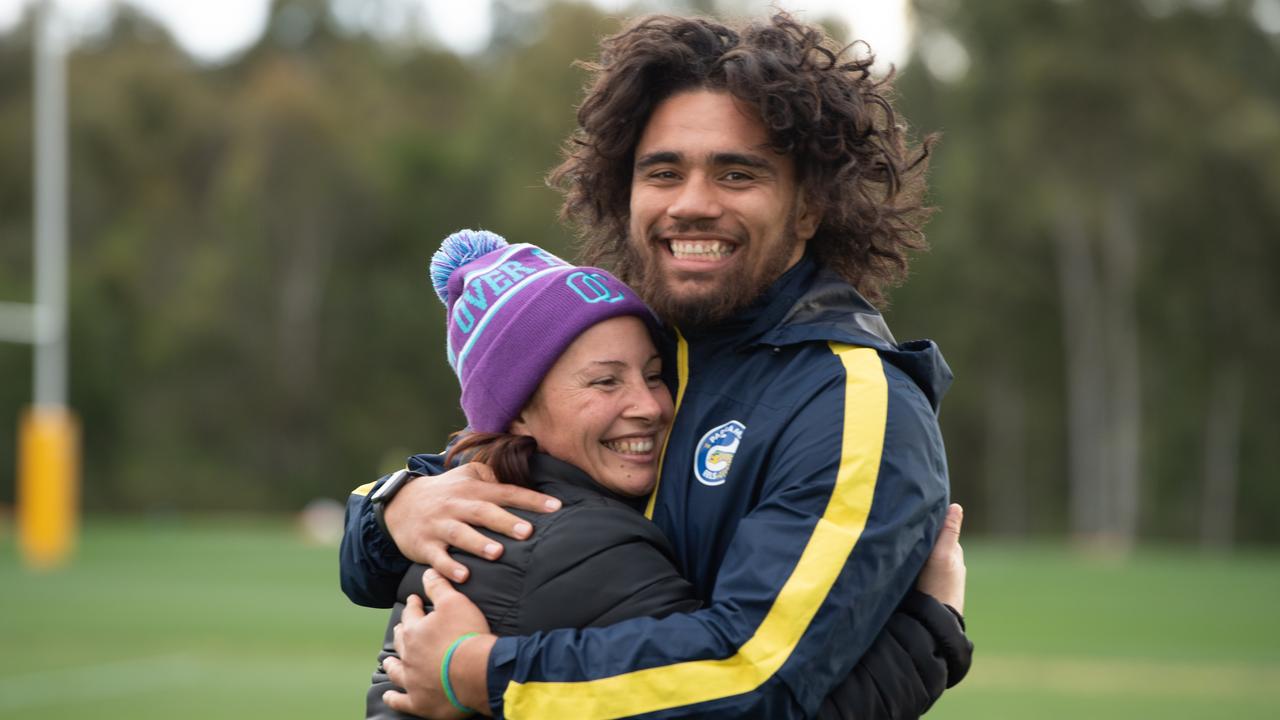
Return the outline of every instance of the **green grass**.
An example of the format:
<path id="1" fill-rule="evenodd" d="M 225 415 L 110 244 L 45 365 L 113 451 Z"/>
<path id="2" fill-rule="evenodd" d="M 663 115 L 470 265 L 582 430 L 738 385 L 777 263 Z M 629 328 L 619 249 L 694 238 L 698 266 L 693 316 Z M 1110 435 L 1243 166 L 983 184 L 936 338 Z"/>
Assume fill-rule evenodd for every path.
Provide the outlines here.
<path id="1" fill-rule="evenodd" d="M 364 690 L 385 622 L 384 612 L 350 606 L 337 588 L 335 549 L 305 545 L 287 523 L 268 520 L 166 522 L 95 520 L 85 527 L 76 563 L 56 573 L 33 573 L 18 566 L 12 534 L 0 531 L 0 718 L 359 718 Z M 970 578 L 968 622 L 977 647 L 972 675 L 940 701 L 930 718 L 1280 718 L 1280 553 L 1207 556 L 1193 552 L 1143 551 L 1126 563 L 1079 556 L 1055 546 L 1015 547 L 966 541 Z"/>
<path id="2" fill-rule="evenodd" d="M 55 573 L 30 573 L 17 567 L 12 538 L 5 540 L 0 571 L 0 718 L 347 718 L 363 716 L 363 692 L 380 646 L 386 613 L 352 606 L 338 589 L 336 549 L 305 545 L 285 522 L 261 521 L 148 524 L 143 522 L 98 521 L 86 526 L 75 565 Z"/>
<path id="3" fill-rule="evenodd" d="M 1059 546 L 1011 546 L 966 542 L 966 560 L 969 567 L 968 627 L 977 647 L 972 675 L 942 699 L 933 715 L 942 718 L 1280 718 L 1280 553 L 1217 555 L 1188 550 L 1144 550 L 1126 561 L 1072 553 Z"/>

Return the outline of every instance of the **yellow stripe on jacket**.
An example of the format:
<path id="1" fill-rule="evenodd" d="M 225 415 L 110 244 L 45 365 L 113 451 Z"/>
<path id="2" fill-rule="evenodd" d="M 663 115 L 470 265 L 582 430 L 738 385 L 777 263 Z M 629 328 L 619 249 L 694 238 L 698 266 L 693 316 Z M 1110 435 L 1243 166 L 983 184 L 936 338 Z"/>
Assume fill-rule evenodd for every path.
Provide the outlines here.
<path id="1" fill-rule="evenodd" d="M 687 340 L 677 331 L 677 368 L 678 384 L 673 415 L 673 423 L 675 415 L 679 412 L 689 380 L 689 348 Z M 664 439 L 659 460 L 657 475 L 658 479 L 650 493 L 644 514 L 646 518 L 652 520 L 662 474 L 663 461 L 665 460 L 666 448 L 670 441 L 670 432 Z"/>

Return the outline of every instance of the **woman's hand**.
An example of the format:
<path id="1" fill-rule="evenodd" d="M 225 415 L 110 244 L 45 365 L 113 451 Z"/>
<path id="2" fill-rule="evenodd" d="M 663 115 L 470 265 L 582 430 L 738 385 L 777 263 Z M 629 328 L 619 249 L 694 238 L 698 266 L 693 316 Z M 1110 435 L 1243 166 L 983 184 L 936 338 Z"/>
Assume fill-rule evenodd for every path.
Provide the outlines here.
<path id="1" fill-rule="evenodd" d="M 491 469 L 482 463 L 466 463 L 437 476 L 424 476 L 409 482 L 394 496 L 385 509 L 384 519 L 393 540 L 403 555 L 410 560 L 431 566 L 444 576 L 463 583 L 469 571 L 449 555 L 449 548 L 455 548 L 492 561 L 502 554 L 502 545 L 477 531 L 475 527 L 483 527 L 515 539 L 525 539 L 533 532 L 529 523 L 507 511 L 504 507 L 520 508 L 538 512 L 550 512 L 560 508 L 560 500 L 526 488 L 498 482 Z"/>
<path id="2" fill-rule="evenodd" d="M 950 606 L 963 616 L 964 610 L 966 575 L 963 550 L 958 542 L 963 518 L 963 508 L 958 504 L 951 504 L 935 545 L 917 581 L 917 589 Z"/>
<path id="3" fill-rule="evenodd" d="M 477 634 L 456 647 L 449 666 L 450 684 L 459 702 L 483 714 L 489 714 L 486 681 L 488 655 L 497 637 L 488 634 L 489 628 L 481 610 L 434 570 L 427 570 L 423 577 L 424 590 L 435 609 L 425 614 L 422 599 L 414 594 L 408 599 L 399 625 L 394 630 L 394 644 L 399 658 L 388 657 L 383 664 L 390 680 L 407 692 L 388 691 L 383 697 L 385 703 L 394 710 L 424 717 L 441 719 L 466 717 L 447 698 L 443 689 L 441 670 L 445 653 L 458 639 L 470 633 Z"/>

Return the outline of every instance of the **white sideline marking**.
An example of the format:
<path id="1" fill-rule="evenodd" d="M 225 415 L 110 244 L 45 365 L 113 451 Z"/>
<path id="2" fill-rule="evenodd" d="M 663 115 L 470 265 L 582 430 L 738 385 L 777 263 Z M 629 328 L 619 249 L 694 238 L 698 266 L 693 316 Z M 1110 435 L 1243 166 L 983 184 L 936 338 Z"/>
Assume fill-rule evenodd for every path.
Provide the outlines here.
<path id="1" fill-rule="evenodd" d="M 0 677 L 0 716 L 9 711 L 78 700 L 125 696 L 153 689 L 167 689 L 180 684 L 193 684 L 199 681 L 198 662 L 189 654 L 169 654 L 76 667 L 57 669 Z"/>

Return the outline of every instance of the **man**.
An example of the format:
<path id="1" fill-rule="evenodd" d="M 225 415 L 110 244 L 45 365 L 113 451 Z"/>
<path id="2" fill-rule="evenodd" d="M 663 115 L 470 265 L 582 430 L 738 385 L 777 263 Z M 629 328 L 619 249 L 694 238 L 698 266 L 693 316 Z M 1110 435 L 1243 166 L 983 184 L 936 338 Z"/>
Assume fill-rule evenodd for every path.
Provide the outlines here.
<path id="1" fill-rule="evenodd" d="M 648 514 L 674 542 L 678 564 L 706 604 L 702 611 L 579 631 L 558 631 L 528 638 L 494 638 L 476 608 L 438 576 L 466 578 L 445 545 L 493 558 L 502 548 L 466 525 L 484 525 L 520 538 L 529 530 L 495 504 L 537 508 L 550 500 L 513 487 L 479 494 L 471 478 L 486 471 L 473 465 L 403 487 L 394 503 L 378 490 L 388 532 L 379 530 L 371 501 L 353 495 L 343 553 L 343 587 L 356 602 L 387 604 L 409 556 L 433 565 L 425 586 L 436 610 L 427 618 L 411 603 L 387 673 L 411 695 L 392 694 L 392 707 L 436 716 L 462 706 L 509 717 L 799 717 L 813 715 L 868 648 L 920 571 L 947 509 L 947 475 L 935 411 L 951 375 L 931 342 L 896 345 L 872 301 L 906 269 L 906 251 L 920 246 L 918 181 L 926 150 L 910 154 L 882 84 L 870 79 L 867 62 L 844 60 L 821 32 L 781 16 L 738 30 L 703 20 L 653 16 L 604 41 L 595 81 L 578 113 L 579 127 L 552 179 L 566 191 L 565 216 L 583 230 L 586 260 L 613 268 L 672 326 L 677 414 Z"/>

